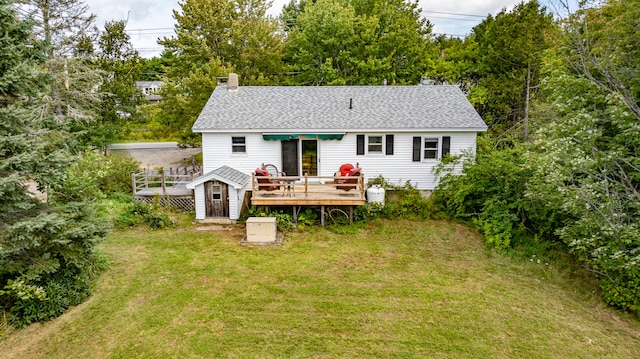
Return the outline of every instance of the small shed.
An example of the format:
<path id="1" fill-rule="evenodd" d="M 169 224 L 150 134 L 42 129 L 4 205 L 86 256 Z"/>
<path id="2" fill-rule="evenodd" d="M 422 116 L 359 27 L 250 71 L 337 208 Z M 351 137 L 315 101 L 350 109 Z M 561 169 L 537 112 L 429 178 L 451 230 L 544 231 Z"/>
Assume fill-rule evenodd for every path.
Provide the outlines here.
<path id="1" fill-rule="evenodd" d="M 206 173 L 187 184 L 186 189 L 194 189 L 196 218 L 197 220 L 216 219 L 223 219 L 236 220 L 239 218 L 248 183 L 250 182 L 251 176 L 227 166 L 222 166 L 214 170 Z"/>

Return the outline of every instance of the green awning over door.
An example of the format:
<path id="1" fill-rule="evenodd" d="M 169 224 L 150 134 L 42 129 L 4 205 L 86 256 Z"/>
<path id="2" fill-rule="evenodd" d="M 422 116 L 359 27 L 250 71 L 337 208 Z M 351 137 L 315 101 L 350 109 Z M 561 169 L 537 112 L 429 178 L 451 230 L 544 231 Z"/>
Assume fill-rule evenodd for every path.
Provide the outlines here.
<path id="1" fill-rule="evenodd" d="M 263 134 L 263 140 L 283 141 L 297 139 L 307 139 L 330 140 L 340 140 L 344 137 L 344 132 L 339 134 Z"/>

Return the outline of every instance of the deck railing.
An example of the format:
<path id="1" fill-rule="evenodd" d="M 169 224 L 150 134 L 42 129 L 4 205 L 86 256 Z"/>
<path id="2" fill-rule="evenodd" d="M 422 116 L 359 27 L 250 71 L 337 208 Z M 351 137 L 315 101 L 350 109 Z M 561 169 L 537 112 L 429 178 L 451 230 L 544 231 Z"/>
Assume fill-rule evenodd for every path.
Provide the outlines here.
<path id="1" fill-rule="evenodd" d="M 152 188 L 155 189 L 161 189 L 162 193 L 167 194 L 167 189 L 174 188 L 183 188 L 196 177 L 201 174 L 193 171 L 188 173 L 170 168 L 167 170 L 151 170 L 145 169 L 140 173 L 131 172 L 132 180 L 132 187 L 134 195 L 139 193 L 140 191 Z"/>
<path id="2" fill-rule="evenodd" d="M 282 191 L 295 190 L 295 194 L 307 196 L 313 193 L 322 193 L 333 192 L 357 194 L 363 197 L 365 193 L 364 176 L 361 174 L 357 176 L 310 176 L 305 174 L 304 176 L 268 176 L 260 177 L 266 179 L 265 183 L 259 183 L 255 174 L 252 174 L 252 188 L 254 192 L 263 193 L 274 192 L 274 187 Z M 336 180 L 355 180 L 354 183 L 335 183 Z"/>

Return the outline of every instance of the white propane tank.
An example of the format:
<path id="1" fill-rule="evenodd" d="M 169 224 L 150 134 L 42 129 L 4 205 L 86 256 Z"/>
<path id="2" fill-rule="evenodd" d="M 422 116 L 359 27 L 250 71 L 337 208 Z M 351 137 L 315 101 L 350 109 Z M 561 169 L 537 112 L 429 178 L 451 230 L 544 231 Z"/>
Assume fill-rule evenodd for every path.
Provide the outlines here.
<path id="1" fill-rule="evenodd" d="M 371 203 L 378 203 L 382 205 L 384 205 L 385 195 L 385 189 L 376 184 L 374 184 L 366 190 L 367 197 L 367 201 Z"/>

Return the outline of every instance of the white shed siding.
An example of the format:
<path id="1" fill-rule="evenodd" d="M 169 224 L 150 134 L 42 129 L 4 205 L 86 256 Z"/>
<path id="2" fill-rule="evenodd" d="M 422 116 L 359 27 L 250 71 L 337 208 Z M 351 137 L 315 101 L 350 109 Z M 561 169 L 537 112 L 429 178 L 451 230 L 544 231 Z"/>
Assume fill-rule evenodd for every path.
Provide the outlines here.
<path id="1" fill-rule="evenodd" d="M 229 204 L 228 202 L 229 210 L 229 218 L 232 220 L 237 220 L 239 217 L 239 208 L 241 203 L 238 199 L 238 190 L 231 186 L 228 186 L 228 190 Z"/>
<path id="2" fill-rule="evenodd" d="M 239 190 L 235 189 L 233 186 L 229 185 L 228 188 L 229 204 L 228 202 L 229 210 L 229 219 L 236 220 L 240 217 L 241 208 L 243 199 L 246 192 L 246 187 Z M 205 200 L 206 200 L 204 187 L 206 182 L 196 186 L 194 190 L 195 200 L 195 218 L 198 220 L 202 220 L 206 218 L 206 209 Z"/>
<path id="3" fill-rule="evenodd" d="M 204 183 L 197 185 L 194 189 L 196 220 L 204 220 L 206 215 L 205 198 Z"/>
<path id="4" fill-rule="evenodd" d="M 246 186 L 238 190 L 234 189 L 235 188 L 230 188 L 229 193 L 230 198 L 229 209 L 229 215 L 231 220 L 235 220 L 239 219 L 242 209 L 243 201 L 248 188 L 250 188 L 250 183 Z M 233 199 L 231 196 L 231 191 L 233 189 Z"/>

